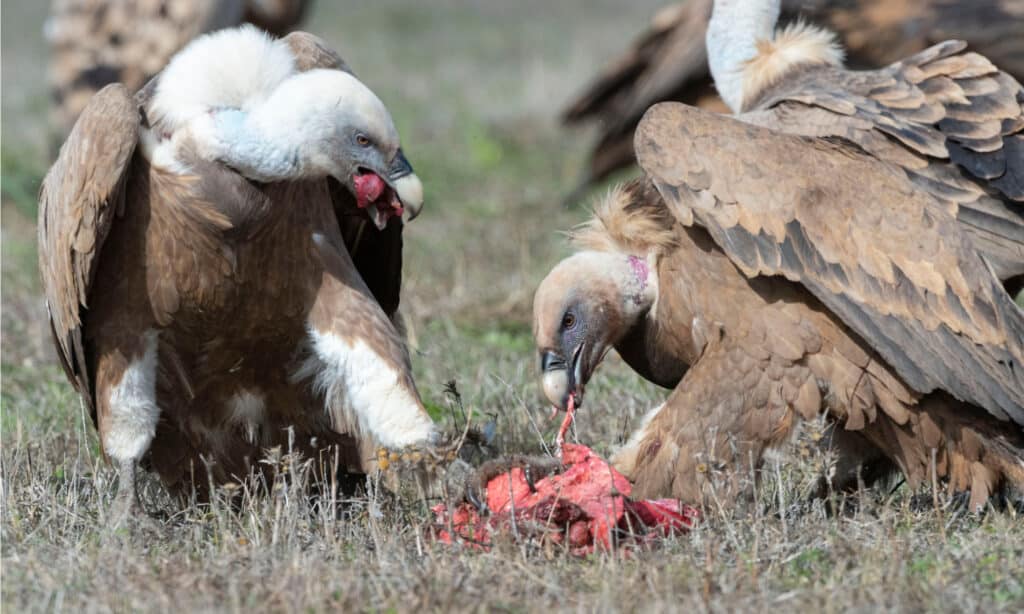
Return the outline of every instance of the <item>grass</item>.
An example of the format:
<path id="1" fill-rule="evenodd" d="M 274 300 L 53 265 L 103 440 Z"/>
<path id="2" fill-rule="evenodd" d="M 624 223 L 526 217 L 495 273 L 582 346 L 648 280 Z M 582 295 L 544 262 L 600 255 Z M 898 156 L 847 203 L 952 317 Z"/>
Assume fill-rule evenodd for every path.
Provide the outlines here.
<path id="1" fill-rule="evenodd" d="M 829 516 L 820 504 L 802 504 L 807 486 L 828 459 L 799 443 L 787 464 L 763 475 L 758 504 L 744 517 L 713 507 L 699 528 L 648 551 L 601 553 L 580 560 L 528 544 L 501 543 L 487 553 L 447 548 L 427 540 L 431 516 L 417 499 L 396 500 L 374 489 L 365 497 L 312 501 L 303 494 L 306 468 L 300 459 L 277 455 L 290 477 L 230 507 L 224 493 L 209 507 L 172 505 L 155 482 L 145 485 L 146 505 L 170 513 L 168 520 L 119 532 L 108 529 L 115 474 L 99 457 L 96 435 L 52 356 L 35 270 L 34 195 L 45 166 L 44 46 L 39 38 L 44 3 L 7 3 L 3 23 L 2 394 L 0 398 L 0 515 L 2 606 L 6 611 L 229 610 L 327 611 L 494 610 L 744 610 L 771 607 L 805 610 L 1021 610 L 1024 606 L 1024 519 L 1010 511 L 973 517 L 942 497 L 937 510 L 901 488 L 861 493 L 844 514 Z M 555 432 L 539 395 L 529 326 L 531 293 L 542 275 L 568 250 L 559 232 L 582 220 L 584 212 L 562 210 L 559 203 L 581 163 L 586 136 L 562 132 L 552 119 L 560 104 L 643 24 L 658 2 L 629 8 L 609 0 L 517 3 L 444 0 L 425 7 L 384 0 L 344 8 L 320 1 L 307 27 L 329 39 L 394 111 L 409 157 L 426 184 L 427 210 L 408 230 L 403 304 L 415 349 L 413 359 L 418 385 L 435 419 L 453 420 L 445 383 L 456 380 L 467 409 L 482 423 L 493 422 L 498 451 L 539 451 Z M 621 362 L 611 356 L 592 386 L 575 437 L 607 454 L 666 393 L 634 376 Z"/>

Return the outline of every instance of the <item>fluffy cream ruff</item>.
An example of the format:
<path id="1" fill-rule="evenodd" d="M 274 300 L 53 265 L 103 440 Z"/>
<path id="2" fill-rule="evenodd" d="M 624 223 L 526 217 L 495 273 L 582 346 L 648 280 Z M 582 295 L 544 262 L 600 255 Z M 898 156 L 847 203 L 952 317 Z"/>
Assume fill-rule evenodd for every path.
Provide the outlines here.
<path id="1" fill-rule="evenodd" d="M 769 87 L 777 83 L 796 68 L 815 65 L 827 65 L 839 67 L 843 65 L 845 53 L 833 32 L 798 20 L 776 31 L 772 40 L 761 40 L 756 43 L 758 54 L 746 62 L 743 68 L 742 109 L 746 110 Z"/>
<path id="2" fill-rule="evenodd" d="M 612 252 L 634 255 L 654 255 L 667 250 L 675 245 L 673 227 L 674 221 L 663 201 L 652 186 L 646 186 L 639 180 L 614 186 L 607 194 L 596 201 L 593 207 L 593 217 L 570 232 L 572 244 L 581 250 Z"/>
<path id="3" fill-rule="evenodd" d="M 170 132 L 211 109 L 226 107 L 246 110 L 268 98 L 278 85 L 296 72 L 295 59 L 287 43 L 274 38 L 250 24 L 237 28 L 222 30 L 199 37 L 174 56 L 159 77 L 155 94 L 148 109 L 154 120 L 159 121 L 164 129 Z"/>

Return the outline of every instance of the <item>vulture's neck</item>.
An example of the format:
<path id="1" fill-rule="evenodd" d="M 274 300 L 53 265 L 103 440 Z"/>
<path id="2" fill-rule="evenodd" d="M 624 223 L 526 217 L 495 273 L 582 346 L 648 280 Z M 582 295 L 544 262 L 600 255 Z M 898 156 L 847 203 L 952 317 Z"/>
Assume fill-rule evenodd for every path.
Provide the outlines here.
<path id="1" fill-rule="evenodd" d="M 257 109 L 250 113 L 235 109 L 224 109 L 213 112 L 210 127 L 212 134 L 209 140 L 211 151 L 207 155 L 230 166 L 249 179 L 264 182 L 284 181 L 299 178 L 307 172 L 307 162 L 301 144 L 295 139 L 284 137 L 267 129 L 267 122 L 260 116 L 261 110 Z"/>
<path id="2" fill-rule="evenodd" d="M 719 94 L 734 113 L 741 112 L 744 97 L 744 67 L 758 55 L 758 41 L 770 41 L 780 13 L 780 0 L 715 0 L 711 19 L 708 26 L 706 41 L 710 69 Z"/>
<path id="3" fill-rule="evenodd" d="M 637 373 L 649 381 L 666 388 L 674 388 L 685 373 L 688 367 L 686 360 L 678 354 L 670 340 L 671 331 L 666 330 L 653 312 L 637 321 L 615 347 L 621 358 Z"/>

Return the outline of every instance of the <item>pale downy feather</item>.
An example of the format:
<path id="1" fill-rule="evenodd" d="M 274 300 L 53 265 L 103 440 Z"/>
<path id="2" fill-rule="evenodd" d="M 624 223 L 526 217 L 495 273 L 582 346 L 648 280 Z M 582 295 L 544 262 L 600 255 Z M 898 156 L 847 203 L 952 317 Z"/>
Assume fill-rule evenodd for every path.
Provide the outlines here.
<path id="1" fill-rule="evenodd" d="M 199 37 L 175 56 L 160 75 L 155 94 L 148 108 L 151 123 L 159 123 L 165 132 L 170 132 L 194 118 L 216 108 L 235 108 L 246 110 L 266 99 L 285 79 L 296 73 L 294 56 L 286 42 L 274 39 L 253 26 L 248 25 L 237 28 L 219 31 Z"/>
<path id="2" fill-rule="evenodd" d="M 772 41 L 762 40 L 756 42 L 757 54 L 743 66 L 742 108 L 746 109 L 767 89 L 798 68 L 816 65 L 827 65 L 841 67 L 844 60 L 844 51 L 832 31 L 799 21 L 776 31 Z"/>
<path id="3" fill-rule="evenodd" d="M 570 240 L 578 249 L 629 254 L 647 254 L 664 251 L 675 245 L 672 216 L 653 188 L 637 181 L 614 186 L 607 194 L 596 201 L 593 208 L 593 217 L 570 232 Z M 654 194 L 644 194 L 648 191 Z"/>

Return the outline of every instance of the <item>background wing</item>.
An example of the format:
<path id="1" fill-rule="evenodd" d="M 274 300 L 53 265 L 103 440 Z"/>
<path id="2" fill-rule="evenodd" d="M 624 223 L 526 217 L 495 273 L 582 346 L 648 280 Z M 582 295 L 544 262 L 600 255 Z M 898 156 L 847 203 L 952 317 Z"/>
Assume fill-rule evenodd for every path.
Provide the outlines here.
<path id="1" fill-rule="evenodd" d="M 359 273 L 388 317 L 392 319 L 399 306 L 402 270 L 403 220 L 394 217 L 383 231 L 378 231 L 369 221 L 365 212 L 357 207 L 355 199 L 347 189 L 331 178 L 329 184 L 332 202 L 347 249 Z M 285 37 L 297 59 L 299 69 L 304 71 L 316 68 L 327 68 L 353 73 L 344 60 L 321 39 L 311 34 L 303 32 L 295 32 Z"/>
<path id="2" fill-rule="evenodd" d="M 677 103 L 664 103 L 651 108 L 637 129 L 636 148 L 639 164 L 648 173 L 681 223 L 702 225 L 746 276 L 781 275 L 806 287 L 889 362 L 910 386 L 923 393 L 940 388 L 997 416 L 1024 423 L 1024 316 L 962 233 L 952 215 L 894 167 L 875 160 L 852 145 L 781 134 Z"/>
<path id="3" fill-rule="evenodd" d="M 311 4 L 310 0 L 246 0 L 245 5 L 245 13 L 244 20 L 276 36 L 282 36 L 296 26 L 303 18 Z"/>
<path id="4" fill-rule="evenodd" d="M 593 120 L 601 121 L 601 132 L 592 150 L 587 175 L 581 182 L 581 188 L 600 180 L 618 169 L 633 163 L 632 134 L 642 114 L 650 105 L 663 100 L 677 100 L 691 104 L 710 105 L 721 111 L 728 111 L 715 92 L 710 77 L 704 40 L 713 2 L 709 0 L 690 0 L 668 6 L 656 14 L 650 25 L 623 54 L 615 58 L 586 88 L 579 96 L 571 100 L 562 114 L 563 123 L 571 125 Z"/>
<path id="5" fill-rule="evenodd" d="M 82 343 L 81 310 L 89 306 L 87 301 L 104 241 L 116 217 L 123 211 L 125 178 L 137 141 L 139 125 L 139 112 L 127 89 L 120 84 L 106 86 L 93 97 L 83 111 L 43 181 L 39 202 L 39 264 L 51 327 L 62 364 L 69 377 L 86 399 L 91 398 Z"/>
<path id="6" fill-rule="evenodd" d="M 631 136 L 644 111 L 656 102 L 672 100 L 727 112 L 714 90 L 707 65 L 705 38 L 712 0 L 687 0 L 662 9 L 647 28 L 623 54 L 617 57 L 563 110 L 562 121 L 569 125 L 595 120 L 602 126 L 579 191 L 634 162 Z M 876 68 L 918 52 L 930 44 L 949 38 L 965 38 L 973 49 L 990 58 L 997 66 L 1020 79 L 1024 77 L 1024 37 L 1018 36 L 1024 14 L 1024 0 L 782 0 L 781 26 L 800 18 L 836 31 L 847 53 L 848 65 L 854 68 Z"/>

